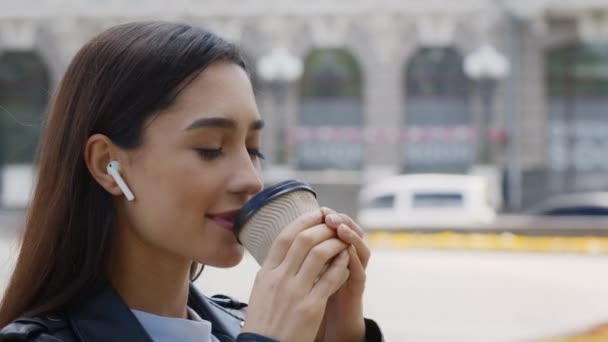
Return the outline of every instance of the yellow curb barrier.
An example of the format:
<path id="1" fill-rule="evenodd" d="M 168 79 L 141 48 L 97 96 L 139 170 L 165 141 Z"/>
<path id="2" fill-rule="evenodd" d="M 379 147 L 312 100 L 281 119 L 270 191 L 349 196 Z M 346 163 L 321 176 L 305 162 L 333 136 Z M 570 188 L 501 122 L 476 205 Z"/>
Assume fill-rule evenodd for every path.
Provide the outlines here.
<path id="1" fill-rule="evenodd" d="M 544 340 L 544 342 L 603 342 L 608 341 L 608 324 L 603 324 L 596 327 L 592 328 L 587 331 L 582 332 L 568 337 L 564 337 L 554 338 Z"/>
<path id="2" fill-rule="evenodd" d="M 509 233 L 496 234 L 464 233 L 447 232 L 435 233 L 378 232 L 368 232 L 365 237 L 371 246 L 412 249 L 453 249 L 486 250 L 520 251 L 541 252 L 577 253 L 588 254 L 608 254 L 608 237 L 578 237 L 528 236 L 516 235 Z"/>

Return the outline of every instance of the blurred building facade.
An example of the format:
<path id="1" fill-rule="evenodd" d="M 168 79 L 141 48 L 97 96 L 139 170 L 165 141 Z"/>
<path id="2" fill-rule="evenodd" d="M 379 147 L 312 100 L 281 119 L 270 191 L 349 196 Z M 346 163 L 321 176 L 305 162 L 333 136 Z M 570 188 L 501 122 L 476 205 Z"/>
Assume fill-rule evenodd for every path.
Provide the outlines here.
<path id="1" fill-rule="evenodd" d="M 19 2 L 0 1 L 0 163 L 5 171 L 1 188 L 6 204 L 27 182 L 16 184 L 12 175 L 33 161 L 33 154 L 47 102 L 69 62 L 79 47 L 96 33 L 115 24 L 133 20 L 157 19 L 176 20 L 204 26 L 239 44 L 250 62 L 261 111 L 268 124 L 265 133 L 266 171 L 269 178 L 298 177 L 323 186 L 320 193 L 339 209 L 353 214 L 357 190 L 365 182 L 398 173 L 432 172 L 469 173 L 477 166 L 490 164 L 500 171 L 507 209 L 519 210 L 553 194 L 582 190 L 608 190 L 608 158 L 603 158 L 603 151 L 608 153 L 608 79 L 608 1 L 596 0 L 503 0 L 421 1 L 407 0 L 310 0 L 303 2 L 272 0 L 195 1 L 175 0 L 169 5 L 163 1 L 24 0 Z M 484 83 L 467 75 L 463 67 L 465 58 L 484 45 L 490 45 L 506 57 L 511 68 L 505 78 L 497 81 L 491 95 Z M 296 80 L 272 81 L 257 76 L 256 63 L 277 49 L 285 49 L 304 66 Z"/>

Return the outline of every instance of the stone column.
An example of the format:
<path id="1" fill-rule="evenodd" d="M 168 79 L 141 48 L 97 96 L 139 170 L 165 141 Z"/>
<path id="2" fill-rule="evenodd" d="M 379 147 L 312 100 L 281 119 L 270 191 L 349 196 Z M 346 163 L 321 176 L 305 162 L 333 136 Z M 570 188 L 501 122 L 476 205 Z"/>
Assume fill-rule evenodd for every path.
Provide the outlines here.
<path id="1" fill-rule="evenodd" d="M 546 105 L 545 86 L 544 45 L 539 30 L 540 25 L 532 19 L 512 17 L 510 21 L 509 38 L 511 69 L 511 74 L 507 81 L 508 94 L 504 112 L 509 111 L 506 115 L 509 122 L 510 134 L 508 144 L 507 183 L 508 205 L 511 210 L 518 210 L 531 203 L 538 202 L 547 195 L 547 177 L 543 176 L 546 170 L 548 139 L 548 118 Z"/>
<path id="2" fill-rule="evenodd" d="M 523 153 L 522 158 L 522 165 L 524 169 L 531 169 L 545 167 L 547 156 L 547 114 L 545 88 L 545 70 L 543 45 L 539 36 L 534 32 L 533 25 L 526 23 L 522 28 L 520 59 L 515 58 L 516 63 L 521 63 L 515 71 L 519 70 L 520 80 L 519 93 L 516 98 L 521 102 L 521 110 L 519 114 L 519 129 L 521 133 L 519 141 L 521 145 L 520 149 Z"/>
<path id="3" fill-rule="evenodd" d="M 361 66 L 363 75 L 363 101 L 365 114 L 366 148 L 365 177 L 369 182 L 390 175 L 399 173 L 401 145 L 399 139 L 399 133 L 404 125 L 404 69 L 406 65 L 406 58 L 415 47 L 415 43 L 411 36 L 410 26 L 406 25 L 402 16 L 393 16 L 387 14 L 374 16 L 370 18 L 363 34 L 352 48 L 357 56 Z"/>

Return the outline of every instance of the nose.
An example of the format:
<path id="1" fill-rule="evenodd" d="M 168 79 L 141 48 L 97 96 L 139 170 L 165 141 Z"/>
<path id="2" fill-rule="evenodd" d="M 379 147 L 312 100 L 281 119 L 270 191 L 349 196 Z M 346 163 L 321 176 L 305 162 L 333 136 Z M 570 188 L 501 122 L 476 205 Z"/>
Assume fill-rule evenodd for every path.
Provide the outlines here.
<path id="1" fill-rule="evenodd" d="M 248 198 L 260 192 L 263 188 L 263 181 L 258 161 L 252 160 L 247 150 L 246 152 L 244 156 L 239 156 L 239 159 L 235 166 L 228 186 L 228 190 L 233 193 L 243 195 Z"/>

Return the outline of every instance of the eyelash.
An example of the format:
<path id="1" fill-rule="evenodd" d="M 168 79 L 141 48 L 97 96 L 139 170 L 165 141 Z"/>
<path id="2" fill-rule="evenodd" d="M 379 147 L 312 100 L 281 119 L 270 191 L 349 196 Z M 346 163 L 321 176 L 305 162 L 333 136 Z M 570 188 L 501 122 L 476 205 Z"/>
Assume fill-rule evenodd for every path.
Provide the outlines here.
<path id="1" fill-rule="evenodd" d="M 215 149 L 204 149 L 200 148 L 202 149 L 196 149 L 197 152 L 203 159 L 208 160 L 214 160 L 222 156 L 223 156 L 224 152 L 223 153 L 223 148 Z M 258 149 L 248 149 L 249 154 L 254 157 L 264 160 L 265 158 L 264 154 Z"/>
<path id="2" fill-rule="evenodd" d="M 264 154 L 258 149 L 248 149 L 249 154 L 253 156 L 262 160 L 266 159 L 265 158 Z"/>
<path id="3" fill-rule="evenodd" d="M 204 149 L 200 148 L 202 149 L 196 149 L 197 152 L 203 159 L 208 160 L 213 160 L 218 158 L 222 156 L 223 154 L 223 150 L 222 148 L 216 149 Z"/>

